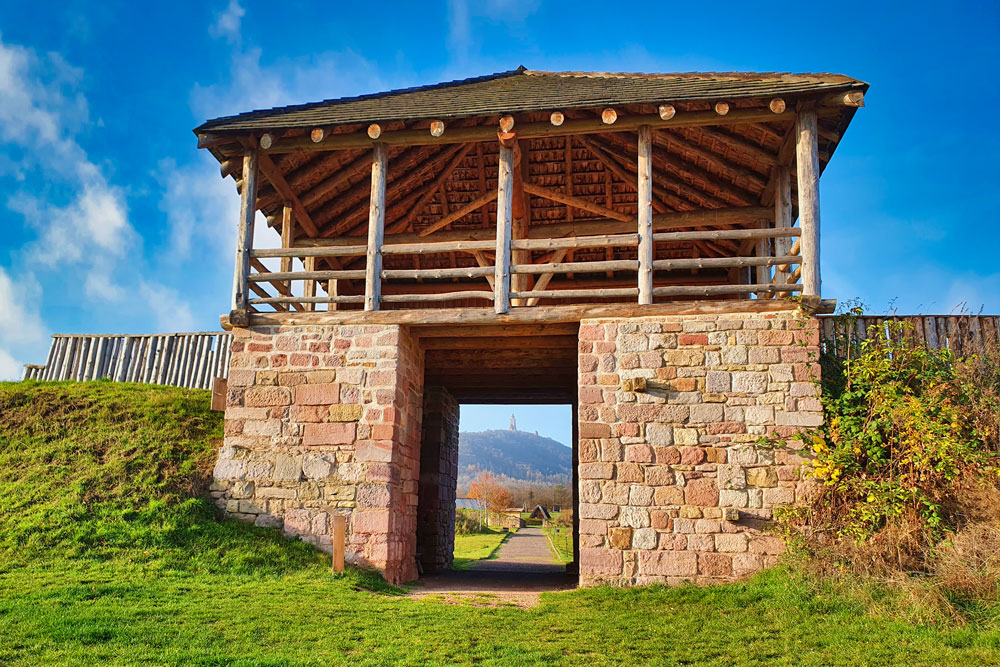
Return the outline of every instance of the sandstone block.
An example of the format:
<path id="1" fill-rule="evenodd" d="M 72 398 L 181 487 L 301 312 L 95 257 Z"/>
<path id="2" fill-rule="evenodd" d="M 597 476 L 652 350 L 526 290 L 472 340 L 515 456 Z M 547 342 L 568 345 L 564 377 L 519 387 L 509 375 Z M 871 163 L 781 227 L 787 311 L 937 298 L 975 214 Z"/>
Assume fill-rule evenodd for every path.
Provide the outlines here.
<path id="1" fill-rule="evenodd" d="M 751 372 L 739 371 L 732 374 L 732 391 L 740 393 L 758 394 L 766 392 L 768 383 L 767 374 L 762 372 Z"/>
<path id="2" fill-rule="evenodd" d="M 578 465 L 580 479 L 584 480 L 591 479 L 612 479 L 614 472 L 614 464 L 604 462 L 602 463 L 582 463 Z"/>
<path id="3" fill-rule="evenodd" d="M 754 573 L 762 569 L 762 560 L 759 555 L 747 553 L 739 553 L 732 556 L 732 568 L 734 576 L 743 576 Z"/>
<path id="4" fill-rule="evenodd" d="M 654 497 L 656 506 L 675 506 L 683 504 L 684 500 L 684 493 L 682 488 L 677 486 L 664 486 L 655 488 Z"/>
<path id="5" fill-rule="evenodd" d="M 775 414 L 775 423 L 780 426 L 818 427 L 823 425 L 823 417 L 822 413 L 810 412 L 793 412 L 777 411 Z"/>
<path id="6" fill-rule="evenodd" d="M 737 465 L 729 464 L 727 465 L 719 465 L 717 469 L 717 478 L 720 491 L 725 490 L 740 490 L 746 488 L 747 478 L 744 467 Z M 720 504 L 722 504 L 720 496 Z"/>
<path id="7" fill-rule="evenodd" d="M 764 505 L 770 507 L 787 504 L 791 504 L 795 502 L 795 492 L 793 487 L 777 487 L 775 488 L 768 488 L 764 490 L 762 501 Z"/>
<path id="8" fill-rule="evenodd" d="M 632 529 L 630 528 L 615 527 L 609 530 L 609 541 L 612 547 L 622 550 L 630 548 L 632 541 Z"/>
<path id="9" fill-rule="evenodd" d="M 705 462 L 706 458 L 706 454 L 704 449 L 700 447 L 684 447 L 680 449 L 681 457 L 680 463 L 683 465 L 688 465 L 692 466 L 699 465 Z"/>
<path id="10" fill-rule="evenodd" d="M 256 386 L 247 388 L 244 394 L 244 405 L 248 407 L 268 407 L 289 405 L 291 402 L 291 393 L 287 387 L 269 386 Z"/>
<path id="11" fill-rule="evenodd" d="M 746 478 L 748 483 L 753 486 L 758 488 L 773 487 L 777 486 L 778 480 L 776 470 L 772 467 L 758 467 L 754 468 L 749 468 L 746 472 Z"/>
<path id="12" fill-rule="evenodd" d="M 302 460 L 302 472 L 307 479 L 320 480 L 324 480 L 330 476 L 334 468 L 334 462 L 322 454 L 306 454 Z"/>
<path id="13" fill-rule="evenodd" d="M 695 423 L 702 423 L 721 422 L 724 418 L 724 409 L 723 405 L 717 403 L 709 404 L 691 405 L 690 410 L 690 422 Z"/>
<path id="14" fill-rule="evenodd" d="M 355 434 L 356 424 L 349 422 L 334 422 L 330 423 L 310 423 L 304 425 L 303 446 L 349 444 L 355 442 Z"/>
<path id="15" fill-rule="evenodd" d="M 685 502 L 690 505 L 709 506 L 718 506 L 718 491 L 715 480 L 703 478 L 692 480 L 688 483 L 685 489 Z"/>
<path id="16" fill-rule="evenodd" d="M 281 529 L 283 525 L 283 519 L 267 514 L 261 514 L 255 519 L 254 524 L 259 527 L 273 529 Z"/>
<path id="17" fill-rule="evenodd" d="M 712 577 L 729 577 L 733 574 L 732 556 L 716 553 L 700 553 L 698 556 L 698 572 L 701 576 Z"/>
<path id="18" fill-rule="evenodd" d="M 705 388 L 706 392 L 718 393 L 722 393 L 731 391 L 732 381 L 731 373 L 723 371 L 709 371 L 706 373 Z"/>
<path id="19" fill-rule="evenodd" d="M 363 412 L 362 406 L 357 404 L 336 404 L 329 406 L 328 417 L 331 422 L 348 422 L 357 421 L 361 419 Z"/>
<path id="20" fill-rule="evenodd" d="M 295 499 L 296 493 L 294 489 L 290 489 L 278 487 L 269 487 L 259 488 L 258 486 L 256 493 L 256 497 L 262 499 Z"/>
<path id="21" fill-rule="evenodd" d="M 652 463 L 654 459 L 653 449 L 648 445 L 630 445 L 625 447 L 625 461 L 637 463 Z"/>
<path id="22" fill-rule="evenodd" d="M 630 505 L 645 507 L 652 504 L 654 495 L 654 488 L 637 484 L 633 484 L 630 488 L 629 499 L 628 501 Z"/>
<path id="23" fill-rule="evenodd" d="M 285 454 L 277 454 L 275 460 L 272 478 L 276 480 L 289 481 L 299 481 L 302 477 L 302 457 Z"/>
<path id="24" fill-rule="evenodd" d="M 623 527 L 642 528 L 650 527 L 650 517 L 647 508 L 626 506 L 620 508 L 619 522 Z"/>
<path id="25" fill-rule="evenodd" d="M 727 553 L 743 552 L 747 551 L 747 538 L 745 534 L 741 533 L 721 533 L 714 536 L 716 551 Z"/>
<path id="26" fill-rule="evenodd" d="M 652 528 L 641 528 L 634 531 L 632 538 L 632 547 L 636 549 L 656 549 L 658 538 L 657 531 Z"/>
<path id="27" fill-rule="evenodd" d="M 247 462 L 242 460 L 224 459 L 220 458 L 217 462 L 213 474 L 215 479 L 245 479 L 247 468 Z"/>
<path id="28" fill-rule="evenodd" d="M 640 551 L 639 556 L 639 573 L 646 575 L 681 577 L 692 577 L 697 575 L 697 556 L 694 552 L 676 551 Z"/>
<path id="29" fill-rule="evenodd" d="M 604 519 L 606 520 L 613 519 L 619 514 L 619 507 L 615 505 L 607 504 L 580 503 L 580 515 L 581 519 Z"/>
<path id="30" fill-rule="evenodd" d="M 581 548 L 580 559 L 580 570 L 582 575 L 616 575 L 621 574 L 623 567 L 622 551 L 602 548 Z"/>
<path id="31" fill-rule="evenodd" d="M 677 445 L 698 445 L 698 432 L 696 429 L 684 428 L 674 429 L 674 443 Z"/>
<path id="32" fill-rule="evenodd" d="M 723 489 L 719 491 L 719 504 L 721 507 L 742 508 L 747 507 L 748 501 L 748 493 L 744 490 L 733 490 Z"/>
<path id="33" fill-rule="evenodd" d="M 647 441 L 650 445 L 657 446 L 668 446 L 673 444 L 673 431 L 672 427 L 658 423 L 648 423 L 645 428 Z"/>

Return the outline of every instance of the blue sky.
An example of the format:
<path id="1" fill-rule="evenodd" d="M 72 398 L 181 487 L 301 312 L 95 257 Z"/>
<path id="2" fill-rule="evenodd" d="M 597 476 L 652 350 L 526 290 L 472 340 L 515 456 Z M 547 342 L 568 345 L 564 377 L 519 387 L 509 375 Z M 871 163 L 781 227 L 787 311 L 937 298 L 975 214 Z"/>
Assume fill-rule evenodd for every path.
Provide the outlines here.
<path id="1" fill-rule="evenodd" d="M 516 426 L 519 431 L 532 432 L 537 431 L 538 435 L 550 438 L 567 446 L 572 442 L 572 413 L 570 405 L 508 405 L 504 406 L 471 404 L 463 404 L 461 408 L 460 421 L 460 431 L 508 430 L 511 415 L 516 417 Z"/>
<path id="2" fill-rule="evenodd" d="M 385 4 L 221 1 L 201 3 L 63 2 L 47 7 L 5 0 L 0 12 L 0 377 L 18 376 L 21 363 L 44 361 L 51 332 L 130 332 L 216 330 L 219 314 L 228 310 L 238 199 L 232 181 L 223 181 L 211 156 L 196 150 L 192 128 L 209 117 L 260 108 L 428 83 L 527 66 L 535 69 L 629 71 L 834 71 L 866 80 L 873 86 L 822 180 L 824 295 L 844 300 L 859 297 L 879 312 L 893 305 L 901 312 L 949 312 L 960 303 L 1000 314 L 1000 237 L 996 230 L 1000 198 L 993 182 L 1000 138 L 997 132 L 1000 9 L 996 3 L 907 3 L 905 9 L 871 2 L 761 7 L 753 3 L 685 7 L 664 3 L 611 6 L 605 3 L 511 1 Z"/>

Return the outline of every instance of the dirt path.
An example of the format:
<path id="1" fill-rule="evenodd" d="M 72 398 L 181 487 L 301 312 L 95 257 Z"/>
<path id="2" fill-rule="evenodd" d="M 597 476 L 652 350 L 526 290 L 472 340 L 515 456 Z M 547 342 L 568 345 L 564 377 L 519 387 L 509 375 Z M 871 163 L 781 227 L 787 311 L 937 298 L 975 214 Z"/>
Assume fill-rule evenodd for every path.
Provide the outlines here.
<path id="1" fill-rule="evenodd" d="M 575 589 L 577 584 L 576 576 L 567 575 L 565 565 L 560 563 L 552 553 L 546 537 L 540 528 L 523 528 L 509 537 L 493 558 L 479 561 L 467 570 L 445 572 L 427 575 L 410 592 L 411 597 L 437 599 L 445 603 L 481 606 L 498 606 L 510 605 L 528 607 L 537 605 L 542 592 Z"/>
<path id="2" fill-rule="evenodd" d="M 525 527 L 511 535 L 493 558 L 478 561 L 469 568 L 470 571 L 483 571 L 549 573 L 565 573 L 565 566 L 556 559 L 549 546 L 548 540 L 540 528 L 534 527 Z"/>

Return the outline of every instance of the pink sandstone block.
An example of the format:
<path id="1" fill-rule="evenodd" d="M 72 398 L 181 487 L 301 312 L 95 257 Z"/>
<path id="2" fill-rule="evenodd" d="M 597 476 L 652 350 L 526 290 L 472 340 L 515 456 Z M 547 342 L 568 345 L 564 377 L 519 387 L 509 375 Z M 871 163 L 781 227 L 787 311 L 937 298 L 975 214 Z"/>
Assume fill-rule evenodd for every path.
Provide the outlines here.
<path id="1" fill-rule="evenodd" d="M 673 576 L 681 577 L 697 575 L 698 569 L 697 553 L 683 551 L 639 551 L 639 573 L 644 575 Z"/>
<path id="2" fill-rule="evenodd" d="M 355 422 L 335 422 L 333 423 L 309 423 L 304 425 L 304 432 L 303 445 L 307 446 L 349 444 L 355 441 Z"/>
<path id="3" fill-rule="evenodd" d="M 264 407 L 290 405 L 291 401 L 291 393 L 286 387 L 280 387 L 267 386 L 263 387 L 251 387 L 246 390 L 244 396 L 244 404 L 248 407 Z"/>
<path id="4" fill-rule="evenodd" d="M 685 502 L 690 505 L 705 506 L 718 506 L 718 490 L 715 481 L 711 479 L 703 478 L 692 480 L 688 483 L 685 489 Z"/>
<path id="5" fill-rule="evenodd" d="M 580 556 L 581 561 L 580 568 L 582 574 L 607 575 L 617 575 L 621 574 L 623 567 L 622 551 L 602 548 L 582 548 Z"/>

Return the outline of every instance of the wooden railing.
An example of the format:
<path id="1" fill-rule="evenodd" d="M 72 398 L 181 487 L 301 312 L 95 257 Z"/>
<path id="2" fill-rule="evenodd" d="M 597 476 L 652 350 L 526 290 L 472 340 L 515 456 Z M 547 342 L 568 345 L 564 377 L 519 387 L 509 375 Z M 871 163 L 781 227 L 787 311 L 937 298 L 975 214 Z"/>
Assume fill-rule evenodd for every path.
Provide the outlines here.
<path id="1" fill-rule="evenodd" d="M 157 384 L 196 388 L 211 388 L 214 378 L 228 376 L 231 335 L 224 332 L 154 334 L 144 335 L 53 335 L 46 365 L 25 365 L 23 379 L 44 380 L 91 380 L 105 378 L 115 381 Z"/>
<path id="2" fill-rule="evenodd" d="M 276 310 L 314 310 L 318 304 L 327 304 L 331 310 L 340 304 L 362 304 L 364 295 L 338 295 L 336 285 L 339 280 L 365 278 L 365 270 L 314 270 L 315 260 L 366 255 L 367 246 L 349 246 L 258 249 L 250 251 L 252 271 L 247 280 L 251 290 L 262 284 L 271 284 L 281 296 L 264 295 L 247 300 L 250 307 L 271 306 Z M 562 274 L 602 273 L 612 271 L 640 271 L 639 259 L 595 261 L 563 261 L 572 250 L 602 248 L 638 248 L 639 234 L 629 234 L 511 240 L 511 252 L 551 251 L 549 262 L 509 264 L 509 272 L 513 285 L 517 285 L 517 276 L 535 276 L 537 280 L 531 289 L 510 291 L 509 296 L 514 306 L 534 306 L 542 299 L 637 298 L 640 287 L 569 289 L 546 289 L 553 277 Z M 667 259 L 651 261 L 651 272 L 706 269 L 758 267 L 758 283 L 696 286 L 653 286 L 652 295 L 658 297 L 754 294 L 761 296 L 802 292 L 802 286 L 798 281 L 800 271 L 790 269 L 802 263 L 797 241 L 784 256 L 761 254 L 755 256 Z M 485 278 L 484 288 L 424 294 L 378 294 L 379 303 L 420 303 L 475 299 L 496 301 L 495 264 L 484 259 L 484 253 L 495 249 L 494 241 L 458 241 L 384 244 L 382 255 L 412 255 L 455 252 L 470 253 L 476 258 L 478 266 L 436 269 L 382 269 L 379 275 L 380 283 L 398 280 L 469 278 Z M 801 231 L 798 227 L 662 232 L 652 234 L 653 243 L 735 240 L 782 241 L 800 236 Z M 306 270 L 271 271 L 259 260 L 281 258 L 289 268 L 292 259 L 301 260 Z M 301 296 L 292 296 L 292 281 L 302 281 Z M 315 296 L 318 285 L 327 292 L 326 296 Z M 775 267 L 774 279 L 770 279 L 770 267 Z"/>
<path id="3" fill-rule="evenodd" d="M 886 335 L 895 334 L 887 328 L 888 322 L 902 322 L 906 324 L 905 331 L 916 341 L 932 349 L 950 349 L 959 355 L 981 354 L 991 346 L 995 349 L 1000 333 L 1000 316 L 954 315 L 914 315 L 910 316 L 866 316 L 860 317 L 820 316 L 822 341 L 825 351 L 842 357 L 846 356 L 851 347 L 872 336 L 880 328 Z"/>
<path id="4" fill-rule="evenodd" d="M 373 143 L 366 244 L 297 248 L 294 244 L 335 240 L 320 236 L 307 211 L 290 196 L 282 217 L 282 249 L 252 249 L 259 152 L 248 146 L 244 158 L 231 324 L 247 326 L 250 313 L 266 305 L 278 310 L 315 310 L 316 305 L 360 304 L 366 311 L 379 310 L 382 303 L 417 303 L 475 299 L 492 300 L 496 315 L 507 314 L 511 308 L 537 305 L 540 299 L 632 299 L 645 306 L 660 298 L 741 294 L 760 298 L 797 293 L 811 297 L 820 297 L 817 121 L 815 111 L 804 110 L 797 113 L 794 140 L 797 188 L 798 228 L 792 216 L 791 169 L 780 165 L 766 191 L 775 206 L 766 215 L 767 228 L 755 228 L 764 216 L 754 214 L 758 207 L 741 206 L 748 218 L 739 222 L 744 228 L 671 231 L 679 228 L 730 227 L 730 223 L 659 225 L 654 211 L 651 127 L 638 126 L 635 180 L 637 212 L 633 215 L 531 181 L 514 167 L 516 138 L 513 116 L 501 117 L 496 191 L 483 192 L 475 199 L 413 234 L 422 239 L 448 226 L 495 199 L 496 203 L 495 238 L 464 241 L 420 240 L 414 243 L 386 243 L 386 176 L 389 165 L 385 143 Z M 616 234 L 542 239 L 528 238 L 533 230 L 522 222 L 530 194 L 593 214 L 617 225 Z M 384 255 L 469 252 L 475 256 L 476 266 L 438 269 L 383 269 Z M 654 281 L 654 272 L 708 268 L 755 269 L 753 278 L 729 279 L 728 284 L 672 285 Z M 382 281 L 483 278 L 490 288 L 417 294 L 383 293 Z M 554 274 L 636 271 L 635 284 L 588 289 L 547 289 Z M 700 253 L 709 256 L 655 260 L 657 245 L 677 241 L 704 245 L 711 241 L 725 241 L 725 250 Z M 636 258 L 578 262 L 566 260 L 568 250 L 583 248 L 634 247 Z M 340 295 L 337 286 L 340 280 L 364 280 L 364 294 Z M 533 265 L 530 251 L 553 250 L 547 261 Z M 363 267 L 346 269 L 339 259 L 364 257 Z M 280 271 L 269 270 L 262 260 L 281 259 Z M 316 271 L 316 261 L 323 257 L 331 269 Z M 720 212 L 719 208 L 699 211 L 706 220 Z M 293 258 L 303 262 L 303 271 L 292 271 Z M 293 293 L 292 283 L 302 281 L 301 295 Z M 495 253 L 492 263 L 484 260 L 487 250 Z M 533 287 L 524 276 L 539 276 Z M 516 209 L 522 224 L 514 231 Z M 296 224 L 308 233 L 295 234 Z M 572 234 L 584 228 L 578 221 Z M 318 288 L 326 291 L 326 296 L 316 296 Z M 402 229 L 389 227 L 390 236 Z M 270 162 L 264 153 L 265 172 Z M 264 289 L 268 283 L 277 295 Z"/>

